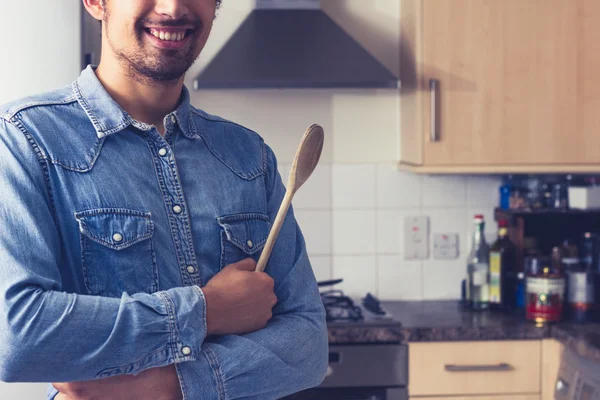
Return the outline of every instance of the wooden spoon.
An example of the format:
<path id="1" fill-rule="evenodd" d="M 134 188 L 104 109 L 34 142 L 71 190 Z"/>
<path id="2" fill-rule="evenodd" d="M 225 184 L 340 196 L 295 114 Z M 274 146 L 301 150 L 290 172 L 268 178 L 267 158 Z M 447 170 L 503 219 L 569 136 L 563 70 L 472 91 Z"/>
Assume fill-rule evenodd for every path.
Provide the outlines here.
<path id="1" fill-rule="evenodd" d="M 323 146 L 324 140 L 324 132 L 321 126 L 313 124 L 306 130 L 296 153 L 291 169 L 288 180 L 287 189 L 264 247 L 256 267 L 256 271 L 263 271 L 270 256 L 277 238 L 294 195 L 297 191 L 309 178 L 317 165 L 319 161 Z"/>

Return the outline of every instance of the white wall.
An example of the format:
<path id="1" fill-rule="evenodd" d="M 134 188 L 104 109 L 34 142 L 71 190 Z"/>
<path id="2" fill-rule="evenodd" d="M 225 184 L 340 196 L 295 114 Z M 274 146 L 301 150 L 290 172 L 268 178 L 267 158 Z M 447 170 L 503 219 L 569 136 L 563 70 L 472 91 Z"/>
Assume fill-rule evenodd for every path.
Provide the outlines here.
<path id="1" fill-rule="evenodd" d="M 80 0 L 57 0 L 51 1 L 29 0 L 0 0 L 0 36 L 1 40 L 0 83 L 0 104 L 28 95 L 56 88 L 72 82 L 78 75 L 80 70 L 79 57 L 79 24 Z M 46 398 L 46 384 L 8 384 L 0 382 L 0 399 L 39 400 Z"/>
<path id="2" fill-rule="evenodd" d="M 60 87 L 73 81 L 78 76 L 80 69 L 79 57 L 80 39 L 79 15 L 81 0 L 57 0 L 51 1 L 29 0 L 0 0 L 0 25 L 1 51 L 0 74 L 0 104 L 24 96 Z"/>
<path id="3" fill-rule="evenodd" d="M 397 170 L 400 130 L 400 94 L 394 90 L 213 90 L 192 93 L 192 100 L 196 106 L 247 126 L 259 132 L 273 148 L 281 164 L 284 181 L 301 136 L 307 126 L 314 122 L 320 123 L 326 131 L 326 141 L 321 163 L 316 173 L 299 192 L 293 203 L 300 224 L 306 237 L 308 251 L 318 279 L 344 278 L 343 289 L 354 296 L 363 296 L 367 290 L 385 299 L 454 299 L 460 296 L 460 283 L 466 271 L 465 259 L 469 248 L 473 213 L 485 213 L 489 241 L 494 239 L 493 209 L 497 202 L 499 179 L 495 177 L 437 176 L 419 176 Z M 398 0 L 322 0 L 322 9 L 392 71 L 399 72 L 400 13 Z M 426 215 L 430 217 L 430 232 L 435 233 L 458 233 L 461 252 L 458 259 L 449 261 L 429 260 L 404 262 L 402 221 L 406 215 Z M 240 24 L 251 9 L 253 0 L 225 0 L 206 49 L 188 76 L 187 81 L 190 88 L 193 79 Z"/>

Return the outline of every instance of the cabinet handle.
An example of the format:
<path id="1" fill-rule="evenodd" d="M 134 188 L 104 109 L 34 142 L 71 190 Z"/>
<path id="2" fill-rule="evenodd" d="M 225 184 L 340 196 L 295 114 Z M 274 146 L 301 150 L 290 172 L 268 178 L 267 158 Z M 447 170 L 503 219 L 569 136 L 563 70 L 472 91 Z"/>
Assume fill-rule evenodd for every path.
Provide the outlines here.
<path id="1" fill-rule="evenodd" d="M 510 371 L 514 369 L 510 364 L 505 363 L 501 363 L 496 365 L 451 365 L 445 364 L 445 370 L 449 372 L 471 372 L 494 371 Z"/>
<path id="2" fill-rule="evenodd" d="M 439 80 L 434 79 L 430 79 L 429 83 L 430 91 L 430 106 L 431 110 L 430 115 L 430 142 L 438 142 L 437 125 L 437 111 L 436 107 L 437 101 L 437 93 L 439 85 Z"/>

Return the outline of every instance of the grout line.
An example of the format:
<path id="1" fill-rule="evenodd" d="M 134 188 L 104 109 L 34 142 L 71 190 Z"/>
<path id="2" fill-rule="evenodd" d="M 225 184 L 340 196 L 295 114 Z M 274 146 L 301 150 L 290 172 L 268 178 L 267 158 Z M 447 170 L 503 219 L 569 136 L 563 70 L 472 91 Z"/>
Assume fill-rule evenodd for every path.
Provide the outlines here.
<path id="1" fill-rule="evenodd" d="M 378 178 L 378 168 L 377 164 L 373 164 L 374 172 L 374 179 L 372 188 L 374 192 L 374 200 L 376 209 L 374 213 L 374 233 L 373 231 L 375 249 L 377 248 L 378 238 L 378 214 L 377 210 L 378 200 L 378 184 L 377 186 Z M 376 251 L 375 260 L 375 293 L 374 295 L 378 297 L 379 295 L 379 257 Z"/>

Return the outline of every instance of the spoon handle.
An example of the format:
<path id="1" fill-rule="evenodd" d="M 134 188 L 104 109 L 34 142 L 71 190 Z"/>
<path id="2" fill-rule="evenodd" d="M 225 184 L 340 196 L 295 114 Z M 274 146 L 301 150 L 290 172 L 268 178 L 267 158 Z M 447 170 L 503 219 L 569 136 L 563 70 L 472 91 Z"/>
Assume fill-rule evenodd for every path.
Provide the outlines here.
<path id="1" fill-rule="evenodd" d="M 270 256 L 284 221 L 293 198 L 294 194 L 291 190 L 287 190 L 279 209 L 263 250 L 254 271 L 263 272 Z"/>

